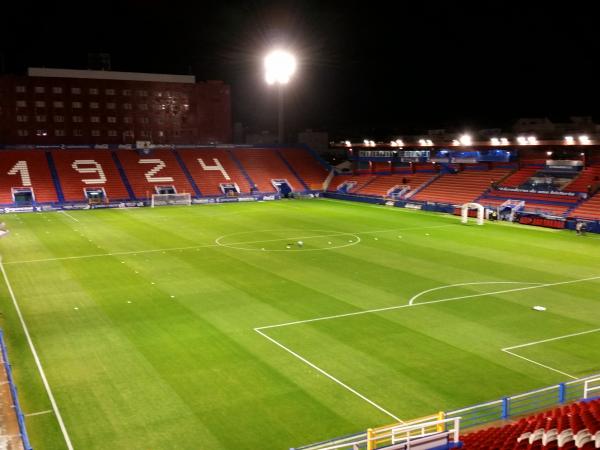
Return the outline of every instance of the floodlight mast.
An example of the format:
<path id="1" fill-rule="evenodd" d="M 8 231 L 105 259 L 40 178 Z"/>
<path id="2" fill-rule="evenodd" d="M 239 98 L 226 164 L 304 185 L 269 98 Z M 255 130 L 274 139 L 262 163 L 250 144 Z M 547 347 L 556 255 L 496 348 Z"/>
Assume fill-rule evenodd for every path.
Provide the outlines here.
<path id="1" fill-rule="evenodd" d="M 278 144 L 284 143 L 285 132 L 284 131 L 284 87 L 290 80 L 296 69 L 296 58 L 290 53 L 283 50 L 274 50 L 267 55 L 264 60 L 265 74 L 265 79 L 268 85 L 276 84 L 278 88 Z"/>

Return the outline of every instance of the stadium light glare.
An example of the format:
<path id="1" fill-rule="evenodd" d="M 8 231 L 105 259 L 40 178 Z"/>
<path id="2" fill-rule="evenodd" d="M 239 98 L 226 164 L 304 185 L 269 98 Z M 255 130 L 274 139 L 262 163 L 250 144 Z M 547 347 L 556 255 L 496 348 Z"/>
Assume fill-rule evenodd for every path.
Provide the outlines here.
<path id="1" fill-rule="evenodd" d="M 491 138 L 490 141 L 491 145 L 496 146 L 501 145 L 499 139 L 494 137 L 495 138 Z"/>
<path id="2" fill-rule="evenodd" d="M 519 136 L 518 138 L 517 136 L 517 141 L 519 145 L 527 145 L 528 141 L 528 139 L 527 138 L 523 136 Z"/>
<path id="3" fill-rule="evenodd" d="M 471 135 L 467 134 L 464 134 L 459 137 L 459 141 L 462 146 L 471 146 L 473 142 L 472 139 Z"/>
<path id="4" fill-rule="evenodd" d="M 457 146 L 461 145 L 460 144 L 459 140 L 455 139 L 452 141 L 452 145 Z"/>
<path id="5" fill-rule="evenodd" d="M 390 140 L 390 146 L 393 147 L 397 147 L 397 142 L 392 140 L 391 142 Z"/>
<path id="6" fill-rule="evenodd" d="M 401 139 L 396 139 L 396 143 L 398 147 L 403 147 L 404 145 L 403 140 Z"/>
<path id="7" fill-rule="evenodd" d="M 347 140 L 345 142 L 345 146 L 347 147 L 351 147 L 351 141 Z"/>
<path id="8" fill-rule="evenodd" d="M 363 142 L 363 143 L 365 146 L 369 146 L 369 141 L 368 139 L 364 139 Z"/>
<path id="9" fill-rule="evenodd" d="M 296 58 L 289 52 L 282 50 L 274 50 L 267 55 L 264 60 L 265 74 L 265 79 L 268 85 L 279 84 L 288 84 L 297 67 Z"/>
<path id="10" fill-rule="evenodd" d="M 550 156 L 554 153 L 551 151 L 547 151 L 546 154 L 548 156 Z"/>
<path id="11" fill-rule="evenodd" d="M 509 140 L 507 138 L 503 137 L 501 138 L 500 139 L 501 145 L 509 145 Z"/>
<path id="12" fill-rule="evenodd" d="M 579 140 L 580 144 L 584 145 L 588 145 L 592 142 L 591 141 L 589 137 L 590 136 L 585 135 L 581 135 L 580 137 L 579 135 Z"/>
<path id="13" fill-rule="evenodd" d="M 531 145 L 537 145 L 538 143 L 538 141 L 536 137 L 534 136 L 530 136 L 528 137 L 527 138 L 527 143 Z"/>
<path id="14" fill-rule="evenodd" d="M 370 142 L 369 140 L 369 143 L 371 147 L 375 147 L 375 143 L 372 139 Z"/>
<path id="15" fill-rule="evenodd" d="M 572 145 L 576 142 L 575 141 L 573 136 L 566 136 L 565 135 L 564 140 L 567 145 Z"/>

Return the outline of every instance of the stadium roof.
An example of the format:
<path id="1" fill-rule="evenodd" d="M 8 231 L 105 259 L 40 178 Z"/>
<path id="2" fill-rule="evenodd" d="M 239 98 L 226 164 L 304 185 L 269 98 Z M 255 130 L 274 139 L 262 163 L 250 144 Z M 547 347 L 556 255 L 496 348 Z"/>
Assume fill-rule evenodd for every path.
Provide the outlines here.
<path id="1" fill-rule="evenodd" d="M 195 84 L 195 76 L 191 75 L 158 74 L 148 73 L 125 72 L 111 71 L 85 70 L 60 69 L 55 68 L 28 68 L 28 75 L 38 77 L 70 78 L 91 79 L 121 80 L 126 81 L 160 82 L 171 83 L 184 83 Z"/>

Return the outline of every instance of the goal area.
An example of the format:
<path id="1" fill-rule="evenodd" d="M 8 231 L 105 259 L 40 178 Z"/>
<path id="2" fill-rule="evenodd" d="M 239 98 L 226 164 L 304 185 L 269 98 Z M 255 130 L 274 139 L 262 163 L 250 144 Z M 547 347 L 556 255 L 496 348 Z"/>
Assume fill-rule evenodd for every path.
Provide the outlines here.
<path id="1" fill-rule="evenodd" d="M 175 193 L 171 194 L 153 194 L 151 198 L 151 207 L 162 206 L 169 206 L 180 205 L 189 206 L 192 204 L 191 199 L 191 194 L 187 193 L 180 193 L 176 194 Z"/>

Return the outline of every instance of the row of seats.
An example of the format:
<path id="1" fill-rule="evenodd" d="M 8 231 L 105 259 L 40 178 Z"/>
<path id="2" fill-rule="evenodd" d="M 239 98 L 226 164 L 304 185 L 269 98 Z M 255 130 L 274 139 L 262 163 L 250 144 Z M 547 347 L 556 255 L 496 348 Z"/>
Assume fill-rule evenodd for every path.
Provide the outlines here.
<path id="1" fill-rule="evenodd" d="M 86 201 L 86 189 L 103 189 L 107 198 L 112 201 L 132 199 L 146 199 L 157 192 L 157 187 L 174 187 L 177 192 L 208 196 L 222 195 L 220 183 L 231 183 L 237 185 L 241 193 L 249 193 L 254 189 L 266 193 L 276 192 L 271 179 L 284 179 L 296 191 L 311 189 L 320 190 L 329 172 L 306 148 L 283 149 L 156 149 L 146 153 L 130 150 L 113 151 L 109 150 L 5 150 L 0 153 L 0 204 L 13 204 L 13 191 L 23 188 L 31 188 L 36 202 L 59 202 L 58 192 L 62 192 L 65 201 Z"/>
<path id="2" fill-rule="evenodd" d="M 521 419 L 514 423 L 499 427 L 491 427 L 461 436 L 464 450 L 528 450 L 539 449 L 548 450 L 561 449 L 568 450 L 579 448 L 587 449 L 600 448 L 600 399 L 567 405 Z"/>

